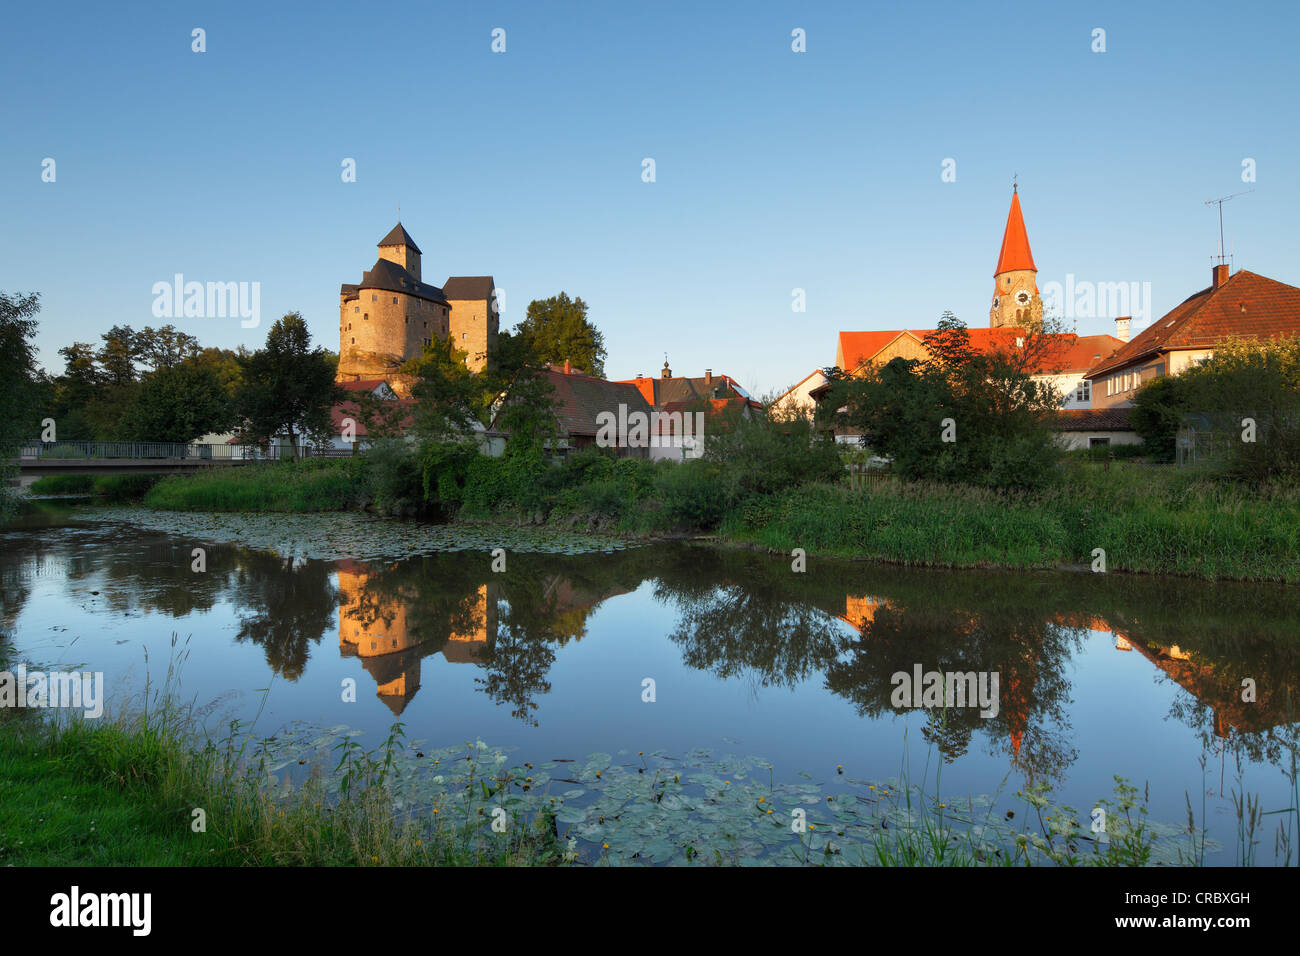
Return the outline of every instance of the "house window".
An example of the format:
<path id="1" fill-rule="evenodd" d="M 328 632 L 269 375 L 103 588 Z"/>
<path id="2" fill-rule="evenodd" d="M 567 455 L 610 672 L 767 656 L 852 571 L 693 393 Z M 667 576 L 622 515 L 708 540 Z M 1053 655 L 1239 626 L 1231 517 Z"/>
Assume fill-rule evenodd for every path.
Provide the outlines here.
<path id="1" fill-rule="evenodd" d="M 431 338 L 423 338 L 423 345 L 426 347 L 431 346 Z"/>
<path id="2" fill-rule="evenodd" d="M 1109 437 L 1089 437 L 1089 448 L 1100 447 L 1105 447 L 1109 445 Z"/>
<path id="3" fill-rule="evenodd" d="M 351 344 L 355 344 L 355 337 L 354 337 L 352 338 L 351 339 Z"/>
<path id="4" fill-rule="evenodd" d="M 427 320 L 423 322 L 423 328 L 426 328 L 427 330 Z"/>
<path id="5" fill-rule="evenodd" d="M 368 313 L 364 313 L 363 316 L 363 320 L 368 320 Z"/>
<path id="6" fill-rule="evenodd" d="M 372 295 L 372 302 L 377 302 L 377 295 L 373 294 Z"/>
<path id="7" fill-rule="evenodd" d="M 355 306 L 357 307 L 354 307 L 354 313 L 358 313 L 361 311 L 360 310 L 359 306 Z"/>
<path id="8" fill-rule="evenodd" d="M 404 321 L 404 325 L 405 324 L 409 325 L 409 317 L 405 317 Z"/>
<path id="9" fill-rule="evenodd" d="M 462 340 L 467 339 L 467 332 L 463 332 L 462 335 Z"/>
<path id="10" fill-rule="evenodd" d="M 1076 389 L 1075 398 L 1077 402 L 1090 402 L 1090 381 L 1085 379 L 1080 382 Z"/>
<path id="11" fill-rule="evenodd" d="M 398 297 L 394 296 L 392 300 L 393 304 L 397 304 L 398 302 Z"/>

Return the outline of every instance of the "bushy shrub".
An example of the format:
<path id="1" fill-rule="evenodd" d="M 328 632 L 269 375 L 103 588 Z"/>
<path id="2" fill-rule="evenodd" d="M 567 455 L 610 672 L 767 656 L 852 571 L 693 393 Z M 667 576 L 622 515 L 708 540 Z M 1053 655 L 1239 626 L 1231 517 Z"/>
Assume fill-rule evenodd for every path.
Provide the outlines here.
<path id="1" fill-rule="evenodd" d="M 655 492 L 661 503 L 663 515 L 674 527 L 699 530 L 710 530 L 717 526 L 726 512 L 728 504 L 728 494 L 725 486 L 722 466 L 715 462 L 701 459 L 688 461 L 661 471 L 655 477 Z"/>
<path id="2" fill-rule="evenodd" d="M 730 501 L 735 502 L 751 496 L 768 494 L 808 482 L 835 480 L 844 473 L 840 456 L 833 442 L 814 433 L 811 424 L 802 418 L 781 422 L 772 420 L 762 411 L 728 425 L 723 434 L 707 436 L 706 457 L 721 466 L 720 474 Z"/>
<path id="3" fill-rule="evenodd" d="M 374 506 L 380 512 L 396 516 L 414 516 L 426 510 L 426 501 L 424 496 L 422 463 L 415 450 L 404 441 L 396 439 L 381 439 L 366 453 Z"/>

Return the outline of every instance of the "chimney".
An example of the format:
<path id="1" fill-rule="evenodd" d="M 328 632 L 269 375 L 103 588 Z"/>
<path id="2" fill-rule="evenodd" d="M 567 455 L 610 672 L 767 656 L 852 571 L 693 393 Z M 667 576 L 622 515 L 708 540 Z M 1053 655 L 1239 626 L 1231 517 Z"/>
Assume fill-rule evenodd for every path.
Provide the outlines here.
<path id="1" fill-rule="evenodd" d="M 572 369 L 571 362 L 567 357 L 564 366 L 564 373 L 567 375 L 572 374 Z"/>
<path id="2" fill-rule="evenodd" d="M 1212 284 L 1211 288 L 1219 288 L 1229 277 L 1230 266 L 1227 264 L 1216 264 L 1212 270 Z"/>
<path id="3" fill-rule="evenodd" d="M 1130 330 L 1131 316 L 1124 316 L 1115 318 L 1116 328 L 1116 337 L 1126 344 L 1130 339 Z"/>
<path id="4" fill-rule="evenodd" d="M 711 369 L 706 369 L 704 378 L 706 387 L 712 385 L 712 378 L 713 378 Z"/>

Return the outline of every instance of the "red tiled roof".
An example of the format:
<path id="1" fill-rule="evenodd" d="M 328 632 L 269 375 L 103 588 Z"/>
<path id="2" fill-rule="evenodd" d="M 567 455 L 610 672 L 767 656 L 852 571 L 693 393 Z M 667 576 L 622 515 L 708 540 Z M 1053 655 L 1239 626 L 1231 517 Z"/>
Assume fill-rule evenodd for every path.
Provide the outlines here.
<path id="1" fill-rule="evenodd" d="M 1244 270 L 1240 270 L 1216 288 L 1210 287 L 1194 294 L 1158 320 L 1088 373 L 1087 377 L 1094 378 L 1150 357 L 1174 350 L 1212 349 L 1230 338 L 1263 339 L 1300 334 L 1300 289 Z"/>
<path id="2" fill-rule="evenodd" d="M 352 418 L 355 423 L 355 434 L 357 438 L 367 437 L 368 432 L 365 424 L 358 414 L 359 410 L 358 404 L 353 401 L 344 401 L 332 407 L 330 412 L 332 424 L 335 434 L 341 434 L 344 426 L 344 418 Z M 406 398 L 405 400 L 394 400 L 394 404 L 408 409 L 399 422 L 400 428 L 404 431 L 410 428 L 416 402 Z"/>
<path id="3" fill-rule="evenodd" d="M 1061 431 L 1132 431 L 1128 408 L 1107 408 L 1102 409 L 1064 410 L 1059 412 L 1056 428 Z"/>
<path id="4" fill-rule="evenodd" d="M 752 399 L 736 380 L 726 374 L 714 374 L 712 378 L 679 376 L 653 378 L 644 376 L 629 380 L 622 380 L 617 384 L 626 384 L 636 387 L 646 402 L 651 405 L 662 408 L 673 402 L 696 401 L 707 399 L 741 397 L 753 407 L 760 407 L 760 403 Z"/>
<path id="5" fill-rule="evenodd" d="M 901 335 L 909 334 L 920 340 L 920 336 L 910 333 L 905 330 L 880 330 L 872 331 L 839 332 L 837 363 L 844 371 L 851 372 L 870 360 L 877 354 Z"/>
<path id="6" fill-rule="evenodd" d="M 639 411 L 647 414 L 652 410 L 640 391 L 634 384 L 604 380 L 576 371 L 565 373 L 562 367 L 549 366 L 543 375 L 555 390 L 552 396 L 558 425 L 563 434 L 596 436 L 598 430 L 597 415 L 604 410 L 617 415 L 620 403 L 626 405 L 629 413 Z"/>
<path id="7" fill-rule="evenodd" d="M 1028 270 L 1037 271 L 1032 255 L 1018 197 L 1018 192 L 1013 192 L 1013 196 L 996 269 L 994 275 L 1014 270 Z"/>
<path id="8" fill-rule="evenodd" d="M 1045 352 L 1040 368 L 1032 370 L 1033 374 L 1046 374 L 1085 371 L 1098 361 L 1103 361 L 1123 344 L 1118 338 L 1108 335 L 1076 336 L 1072 332 L 1053 337 L 1059 344 Z M 854 350 L 861 349 L 862 359 L 844 368 L 851 372 L 872 358 L 901 335 L 909 335 L 923 345 L 925 338 L 937 330 L 888 330 L 869 332 L 839 332 L 840 356 L 854 354 Z M 967 329 L 968 340 L 972 349 L 978 353 L 987 353 L 997 350 L 1014 350 L 1016 339 L 1025 333 L 1013 327 Z M 865 351 L 874 347 L 875 351 Z"/>

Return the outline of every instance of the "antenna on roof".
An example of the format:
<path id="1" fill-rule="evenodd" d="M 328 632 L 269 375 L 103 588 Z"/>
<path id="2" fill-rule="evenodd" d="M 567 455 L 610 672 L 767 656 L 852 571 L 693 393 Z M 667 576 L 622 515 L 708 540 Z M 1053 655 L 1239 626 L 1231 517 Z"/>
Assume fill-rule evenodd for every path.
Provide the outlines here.
<path id="1" fill-rule="evenodd" d="M 1208 205 L 1218 204 L 1220 235 L 1220 249 L 1218 257 L 1220 266 L 1225 263 L 1223 230 L 1222 209 L 1223 203 L 1239 196 L 1254 192 L 1254 189 L 1215 199 L 1208 200 L 1203 204 Z"/>

